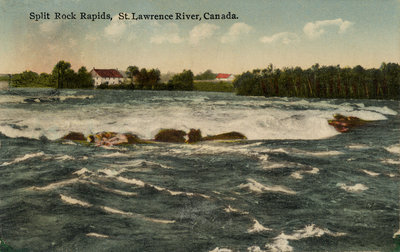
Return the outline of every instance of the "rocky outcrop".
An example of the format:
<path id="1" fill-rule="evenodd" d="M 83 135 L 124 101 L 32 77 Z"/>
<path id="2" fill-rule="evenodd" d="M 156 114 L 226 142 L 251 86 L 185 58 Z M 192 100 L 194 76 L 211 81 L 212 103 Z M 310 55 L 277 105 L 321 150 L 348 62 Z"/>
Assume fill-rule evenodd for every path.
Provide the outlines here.
<path id="1" fill-rule="evenodd" d="M 202 141 L 219 140 L 239 140 L 248 139 L 244 135 L 238 132 L 233 132 L 235 131 L 231 132 L 215 135 L 207 136 L 202 138 Z"/>
<path id="2" fill-rule="evenodd" d="M 202 141 L 202 137 L 200 129 L 190 129 L 189 133 L 188 134 L 188 140 L 185 142 L 190 143 L 195 143 L 201 141 Z"/>
<path id="3" fill-rule="evenodd" d="M 203 141 L 224 140 L 238 140 L 247 139 L 244 135 L 238 132 L 231 132 L 203 137 L 202 136 L 200 129 L 190 129 L 189 133 L 186 133 L 185 131 L 173 129 L 161 129 L 155 136 L 154 140 L 146 140 L 140 139 L 137 135 L 130 133 L 102 132 L 90 135 L 86 137 L 82 133 L 76 132 L 71 132 L 60 139 L 65 140 L 70 140 L 82 143 L 96 144 L 94 145 L 99 146 L 113 146 L 117 145 L 138 144 L 157 142 L 182 143 L 195 143 Z"/>
<path id="4" fill-rule="evenodd" d="M 182 131 L 183 130 L 167 129 L 161 129 L 156 135 L 154 140 L 160 142 L 180 143 L 185 143 L 186 139 L 185 140 L 186 132 Z"/>
<path id="5" fill-rule="evenodd" d="M 136 135 L 129 133 L 124 133 L 124 134 L 112 132 L 101 132 L 93 135 L 89 135 L 86 140 L 90 143 L 93 143 L 98 146 L 111 146 L 115 145 L 132 144 L 144 143 L 147 141 L 142 140 Z"/>
<path id="6" fill-rule="evenodd" d="M 85 134 L 83 134 L 79 132 L 69 132 L 69 133 L 61 138 L 61 139 L 65 140 L 80 141 L 85 141 L 86 139 L 84 135 Z"/>
<path id="7" fill-rule="evenodd" d="M 330 120 L 328 120 L 328 124 L 332 126 L 338 131 L 342 133 L 347 132 L 352 129 L 363 125 L 367 123 L 368 123 L 368 121 L 360 119 L 361 118 L 350 116 L 346 117 L 346 116 L 339 114 L 335 114 L 334 117 L 334 119 Z"/>

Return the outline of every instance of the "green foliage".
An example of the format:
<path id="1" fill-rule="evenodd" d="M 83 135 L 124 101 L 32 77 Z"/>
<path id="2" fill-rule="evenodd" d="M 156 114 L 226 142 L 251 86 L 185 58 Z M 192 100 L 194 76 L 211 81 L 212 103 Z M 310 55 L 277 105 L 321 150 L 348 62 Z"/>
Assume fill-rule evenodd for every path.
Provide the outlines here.
<path id="1" fill-rule="evenodd" d="M 1 75 L 0 77 L 0 81 L 9 81 L 10 77 L 9 75 Z"/>
<path id="2" fill-rule="evenodd" d="M 219 92 L 234 92 L 234 88 L 232 83 L 228 82 L 224 82 L 220 81 L 221 82 L 194 82 L 194 90 L 196 91 L 200 91 Z"/>
<path id="3" fill-rule="evenodd" d="M 212 70 L 209 69 L 204 72 L 195 76 L 194 79 L 195 80 L 214 80 L 216 78 L 217 74 L 213 73 Z"/>
<path id="4" fill-rule="evenodd" d="M 56 84 L 54 80 L 51 75 L 44 73 L 40 74 L 40 75 L 34 72 L 30 71 L 24 71 L 23 73 L 17 74 L 12 75 L 11 80 L 11 85 L 14 87 L 56 87 Z"/>
<path id="5" fill-rule="evenodd" d="M 193 74 L 191 70 L 183 70 L 183 72 L 179 74 L 174 75 L 170 81 L 168 83 L 169 86 L 172 87 L 173 90 L 184 90 L 189 91 L 193 90 L 194 85 L 193 84 Z"/>
<path id="6" fill-rule="evenodd" d="M 237 95 L 281 96 L 292 97 L 342 98 L 359 99 L 400 99 L 400 66 L 395 63 L 383 63 L 379 69 L 365 69 L 359 65 L 353 68 L 340 68 L 340 66 L 321 66 L 317 63 L 308 69 L 303 70 L 299 67 L 293 68 L 274 69 L 272 65 L 262 70 L 257 69 L 252 72 L 246 72 L 237 77 L 233 84 L 237 91 Z"/>
<path id="7" fill-rule="evenodd" d="M 63 61 L 59 61 L 53 69 L 52 74 L 53 78 L 55 79 L 57 84 L 57 88 L 93 88 L 93 84 L 92 79 L 90 74 L 85 67 L 81 67 L 76 74 L 72 68 L 71 70 L 71 63 Z"/>
<path id="8" fill-rule="evenodd" d="M 12 75 L 11 80 L 11 85 L 14 87 L 40 87 L 63 88 L 93 88 L 93 84 L 92 79 L 90 74 L 85 67 L 81 67 L 76 74 L 71 68 L 71 64 L 67 62 L 63 61 L 59 61 L 53 69 L 51 74 L 44 73 L 38 74 L 34 72 L 30 71 L 24 71 L 23 73 L 17 74 Z"/>
<path id="9" fill-rule="evenodd" d="M 132 76 L 135 78 L 135 84 L 137 89 L 154 90 L 158 86 L 160 79 L 161 72 L 157 69 L 152 69 L 148 70 L 144 68 L 143 68 L 139 71 L 137 71 L 135 75 Z"/>
<path id="10" fill-rule="evenodd" d="M 139 68 L 136 66 L 129 66 L 126 71 L 127 77 L 130 78 L 131 82 L 132 85 L 134 81 L 134 80 L 137 76 L 139 73 Z"/>

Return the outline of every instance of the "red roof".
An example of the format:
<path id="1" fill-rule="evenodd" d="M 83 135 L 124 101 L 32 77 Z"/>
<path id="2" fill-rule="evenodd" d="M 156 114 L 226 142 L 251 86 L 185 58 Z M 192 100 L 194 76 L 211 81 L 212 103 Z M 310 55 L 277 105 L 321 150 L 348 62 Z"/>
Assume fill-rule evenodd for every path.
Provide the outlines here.
<path id="1" fill-rule="evenodd" d="M 115 69 L 93 69 L 100 77 L 107 78 L 123 78 L 123 77 L 119 71 Z"/>
<path id="2" fill-rule="evenodd" d="M 225 74 L 221 73 L 217 75 L 216 78 L 219 79 L 225 79 L 230 77 L 232 75 L 230 74 Z"/>

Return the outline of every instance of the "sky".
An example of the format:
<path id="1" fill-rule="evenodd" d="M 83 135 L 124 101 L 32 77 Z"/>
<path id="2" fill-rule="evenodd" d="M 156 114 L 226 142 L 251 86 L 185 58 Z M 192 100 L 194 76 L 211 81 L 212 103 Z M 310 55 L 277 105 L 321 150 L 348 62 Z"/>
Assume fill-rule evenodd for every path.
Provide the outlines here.
<path id="1" fill-rule="evenodd" d="M 173 72 L 177 73 L 190 68 L 195 74 L 210 69 L 217 73 L 229 73 L 238 74 L 248 70 L 266 68 L 270 63 L 279 68 L 299 66 L 306 69 L 316 63 L 323 65 L 355 66 L 360 65 L 366 68 L 379 67 L 382 62 L 400 62 L 400 17 L 399 12 L 400 0 L 251 0 L 245 1 L 231 0 L 103 0 L 0 0 L 0 73 L 15 73 L 27 70 L 49 73 L 59 60 L 69 61 L 75 70 L 84 65 L 88 70 L 94 68 L 116 68 L 124 70 L 132 64 L 142 68 L 159 68 L 162 73 Z M 118 13 L 138 14 L 173 14 L 174 20 L 119 20 Z M 80 12 L 91 14 L 103 13 L 110 14 L 112 20 L 90 20 L 80 19 Z M 230 13 L 237 15 L 237 19 L 209 20 L 204 19 L 204 13 L 225 14 Z M 187 14 L 199 14 L 200 20 L 175 20 L 175 14 L 183 12 Z M 65 15 L 72 12 L 77 15 L 77 20 L 54 20 L 55 11 Z M 29 17 L 32 12 L 36 14 L 47 11 L 50 15 L 50 20 L 33 20 Z"/>

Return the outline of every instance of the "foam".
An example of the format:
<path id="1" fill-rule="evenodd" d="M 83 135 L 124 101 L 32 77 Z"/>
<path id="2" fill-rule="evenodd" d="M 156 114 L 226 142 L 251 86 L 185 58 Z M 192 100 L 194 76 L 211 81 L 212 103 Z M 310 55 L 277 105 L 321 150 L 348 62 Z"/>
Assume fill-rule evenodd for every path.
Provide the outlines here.
<path id="1" fill-rule="evenodd" d="M 362 170 L 363 172 L 371 176 L 378 176 L 381 174 L 379 173 L 378 173 L 370 171 L 363 169 Z"/>
<path id="2" fill-rule="evenodd" d="M 104 238 L 109 238 L 109 236 L 107 235 L 96 233 L 90 232 L 92 233 L 88 233 L 85 235 L 89 237 Z"/>
<path id="3" fill-rule="evenodd" d="M 352 186 L 349 186 L 343 183 L 338 183 L 337 186 L 344 190 L 348 192 L 352 192 L 357 193 L 364 191 L 368 189 L 365 185 L 358 183 Z"/>
<path id="4" fill-rule="evenodd" d="M 216 247 L 215 249 L 208 251 L 211 252 L 233 252 L 233 250 L 226 248 L 222 248 Z"/>
<path id="5" fill-rule="evenodd" d="M 108 177 L 114 177 L 126 171 L 127 170 L 123 168 L 118 170 L 119 169 L 112 169 L 104 168 L 106 169 L 102 169 L 98 170 L 99 173 L 103 173 L 104 174 Z"/>
<path id="6" fill-rule="evenodd" d="M 247 248 L 247 252 L 267 252 L 266 250 L 262 250 L 259 246 L 252 246 Z"/>
<path id="7" fill-rule="evenodd" d="M 399 165 L 400 164 L 400 160 L 388 159 L 380 161 L 383 163 L 390 164 Z"/>
<path id="8" fill-rule="evenodd" d="M 290 153 L 305 155 L 313 156 L 317 157 L 332 156 L 342 155 L 343 153 L 344 152 L 336 151 L 326 151 L 314 152 L 306 151 L 298 149 L 292 148 Z"/>
<path id="9" fill-rule="evenodd" d="M 122 215 L 133 216 L 133 213 L 129 212 L 127 212 L 113 208 L 105 206 L 103 206 L 100 208 L 104 210 L 104 211 L 109 213 Z"/>
<path id="10" fill-rule="evenodd" d="M 368 106 L 363 108 L 364 110 L 375 111 L 382 114 L 389 115 L 396 115 L 399 114 L 395 111 L 391 109 L 386 106 L 382 107 Z"/>
<path id="11" fill-rule="evenodd" d="M 396 236 L 400 236 L 400 228 L 395 234 L 394 232 L 393 239 L 397 238 L 396 237 Z"/>
<path id="12" fill-rule="evenodd" d="M 59 101 L 64 101 L 68 99 L 92 99 L 95 97 L 92 95 L 75 95 L 77 96 L 72 95 L 69 95 L 65 96 L 56 96 L 61 100 Z"/>
<path id="13" fill-rule="evenodd" d="M 6 95 L 0 95 L 0 104 L 5 103 L 24 103 L 24 101 L 25 97 L 20 96 Z"/>
<path id="14" fill-rule="evenodd" d="M 295 171 L 297 172 L 293 172 L 291 175 L 291 177 L 295 178 L 296 179 L 302 179 L 303 178 L 303 174 L 302 176 L 301 171 Z"/>
<path id="15" fill-rule="evenodd" d="M 86 135 L 104 131 L 123 132 L 132 132 L 145 139 L 152 139 L 160 128 L 172 128 L 188 132 L 192 128 L 199 128 L 204 135 L 213 135 L 233 131 L 242 132 L 249 140 L 270 139 L 322 139 L 341 134 L 326 122 L 333 114 L 340 113 L 344 115 L 356 116 L 366 120 L 386 120 L 385 114 L 394 115 L 396 112 L 386 107 L 360 107 L 354 104 L 332 104 L 322 101 L 315 101 L 275 99 L 271 100 L 253 98 L 232 100 L 225 104 L 215 105 L 219 102 L 196 96 L 187 97 L 173 98 L 168 107 L 160 105 L 163 99 L 144 99 L 144 101 L 120 104 L 86 104 L 83 109 L 77 110 L 73 107 L 64 109 L 55 108 L 32 112 L 29 108 L 16 108 L 8 107 L 0 108 L 0 121 L 12 121 L 16 118 L 20 119 L 16 126 L 29 126 L 21 130 L 13 128 L 9 125 L 0 125 L 0 132 L 10 137 L 25 137 L 39 139 L 41 135 L 51 140 L 59 139 L 70 131 L 81 132 Z M 59 96 L 60 100 L 94 98 L 89 95 L 67 95 Z M 181 106 L 183 101 L 186 106 Z M 51 122 L 48 118 L 52 118 Z"/>
<path id="16" fill-rule="evenodd" d="M 324 235 L 328 235 L 336 237 L 343 236 L 347 234 L 338 232 L 336 233 L 331 231 L 327 229 L 324 229 L 317 227 L 313 224 L 305 226 L 303 229 L 296 230 L 290 235 L 286 235 L 286 234 L 282 232 L 281 234 L 274 238 L 274 243 L 270 244 L 266 244 L 265 246 L 268 250 L 269 251 L 293 251 L 293 246 L 292 248 L 289 244 L 289 240 L 298 240 L 311 237 L 320 237 Z"/>
<path id="17" fill-rule="evenodd" d="M 116 157 L 129 157 L 130 155 L 126 153 L 116 152 L 112 152 L 114 153 L 98 154 L 94 155 L 97 157 L 113 158 Z"/>
<path id="18" fill-rule="evenodd" d="M 240 184 L 239 187 L 242 188 L 247 188 L 251 191 L 255 192 L 260 193 L 267 191 L 284 193 L 294 195 L 292 194 L 296 194 L 296 192 L 283 186 L 266 186 L 258 182 L 253 179 L 248 179 L 246 180 L 250 183 L 244 184 Z"/>
<path id="19" fill-rule="evenodd" d="M 227 208 L 224 208 L 224 211 L 227 213 L 238 213 L 244 215 L 248 215 L 249 213 L 250 212 L 240 210 L 238 209 L 232 208 L 229 204 Z"/>
<path id="20" fill-rule="evenodd" d="M 75 158 L 71 156 L 67 155 L 65 155 L 56 157 L 54 158 L 57 160 L 65 161 L 70 160 L 75 160 Z"/>
<path id="21" fill-rule="evenodd" d="M 158 191 L 164 191 L 169 193 L 169 194 L 173 196 L 179 195 L 190 196 L 188 197 L 199 196 L 208 199 L 210 198 L 210 196 L 202 194 L 188 192 L 174 191 L 161 187 L 149 184 L 144 182 L 140 180 L 134 179 L 135 178 L 130 179 L 119 176 L 119 177 L 116 178 L 117 180 L 128 184 L 132 184 L 137 186 L 142 187 L 148 186 L 153 188 L 157 190 Z"/>
<path id="22" fill-rule="evenodd" d="M 246 231 L 249 233 L 257 233 L 265 231 L 269 231 L 273 229 L 267 228 L 262 225 L 255 219 L 253 219 L 254 224 L 253 225 L 253 226 Z"/>
<path id="23" fill-rule="evenodd" d="M 0 166 L 7 166 L 13 164 L 22 162 L 33 158 L 40 157 L 45 155 L 44 152 L 36 152 L 38 153 L 25 154 L 24 156 L 16 158 L 13 161 L 9 162 L 5 162 L 2 164 Z"/>
<path id="24" fill-rule="evenodd" d="M 117 214 L 127 216 L 138 217 L 143 219 L 149 221 L 156 223 L 169 224 L 175 223 L 175 221 L 173 220 L 166 220 L 151 218 L 143 216 L 139 214 L 136 214 L 131 212 L 127 212 L 117 209 L 105 206 L 102 206 L 101 209 L 102 209 L 106 212 L 114 214 Z"/>
<path id="25" fill-rule="evenodd" d="M 75 205 L 79 205 L 85 207 L 89 207 L 93 206 L 93 205 L 87 202 L 72 198 L 73 197 L 66 196 L 62 194 L 60 194 L 61 200 L 69 204 Z"/>
<path id="26" fill-rule="evenodd" d="M 303 174 L 305 173 L 310 174 L 315 174 L 319 173 L 319 169 L 315 167 L 314 168 L 313 166 L 311 170 L 302 170 L 294 172 L 291 175 L 291 177 L 297 179 L 301 179 L 303 178 Z"/>
<path id="27" fill-rule="evenodd" d="M 362 144 L 358 144 L 356 145 L 352 145 L 346 146 L 350 149 L 365 149 L 370 147 L 367 145 Z"/>
<path id="28" fill-rule="evenodd" d="M 86 183 L 87 181 L 82 180 L 78 178 L 72 178 L 74 179 L 70 179 L 57 182 L 49 184 L 49 185 L 41 187 L 38 187 L 34 186 L 30 188 L 33 190 L 42 191 L 46 191 L 54 189 L 68 185 L 80 182 L 81 183 Z"/>
<path id="29" fill-rule="evenodd" d="M 400 154 L 400 144 L 395 144 L 397 145 L 392 145 L 388 147 L 385 148 L 386 150 L 392 153 L 396 154 Z"/>
<path id="30" fill-rule="evenodd" d="M 115 189 L 107 187 L 96 182 L 89 182 L 92 184 L 96 186 L 97 186 L 105 191 L 120 195 L 125 196 L 137 196 L 137 193 L 133 192 L 131 192 Z"/>
<path id="31" fill-rule="evenodd" d="M 84 168 L 81 169 L 72 173 L 73 174 L 80 176 L 86 173 L 91 174 L 92 174 L 94 173 L 88 170 L 88 169 L 84 167 Z"/>

